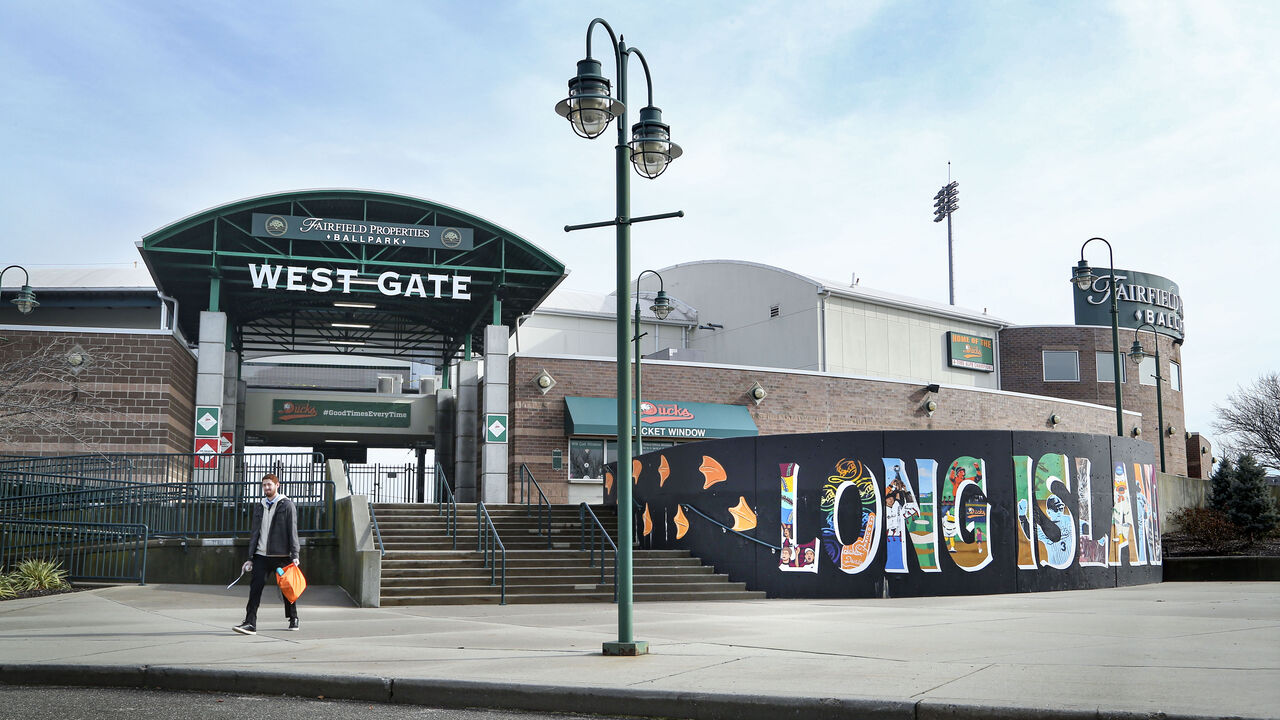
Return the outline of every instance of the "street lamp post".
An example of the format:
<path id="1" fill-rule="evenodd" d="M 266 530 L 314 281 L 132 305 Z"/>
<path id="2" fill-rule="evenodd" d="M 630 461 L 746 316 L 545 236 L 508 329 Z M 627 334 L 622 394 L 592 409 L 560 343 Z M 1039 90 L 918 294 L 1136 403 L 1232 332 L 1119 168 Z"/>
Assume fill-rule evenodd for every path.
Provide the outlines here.
<path id="1" fill-rule="evenodd" d="M 0 271 L 0 292 L 2 292 L 2 282 L 4 273 L 11 269 L 16 269 L 21 270 L 24 274 L 24 283 L 19 291 L 18 297 L 12 300 L 21 314 L 30 314 L 39 304 L 35 298 L 35 294 L 29 284 L 29 273 L 25 268 L 19 265 L 10 265 Z"/>
<path id="2" fill-rule="evenodd" d="M 1162 473 L 1166 471 L 1165 466 L 1165 429 L 1164 425 L 1161 387 L 1162 381 L 1160 356 L 1159 351 L 1159 337 L 1155 328 L 1151 323 L 1143 323 L 1134 329 L 1134 341 L 1130 351 L 1130 357 L 1138 366 L 1146 358 L 1147 354 L 1138 339 L 1138 332 L 1145 327 L 1149 327 L 1153 336 L 1153 342 L 1155 346 L 1154 358 L 1155 362 L 1155 374 L 1157 401 L 1157 413 L 1159 429 L 1160 469 Z"/>
<path id="3" fill-rule="evenodd" d="M 1121 381 L 1122 377 L 1118 333 L 1118 282 L 1116 277 L 1112 247 L 1108 241 L 1100 237 L 1094 237 L 1086 241 L 1081 248 L 1081 258 L 1074 271 L 1072 280 L 1081 291 L 1088 290 L 1095 280 L 1091 267 L 1084 258 L 1085 247 L 1091 242 L 1097 240 L 1102 242 L 1107 246 L 1110 260 L 1110 291 L 1113 345 L 1113 358 L 1117 431 L 1117 436 L 1124 437 L 1124 429 Z"/>
<path id="4" fill-rule="evenodd" d="M 586 57 L 578 62 L 576 75 L 568 81 L 569 96 L 556 105 L 556 112 L 570 121 L 574 133 L 589 139 L 600 136 L 614 118 L 618 119 L 618 138 L 615 150 L 616 214 L 613 220 L 564 227 L 566 232 L 583 229 L 616 226 L 617 280 L 617 411 L 618 448 L 617 467 L 618 509 L 617 572 L 615 578 L 618 608 L 618 641 L 604 643 L 603 652 L 607 655 L 638 655 L 648 653 L 648 642 L 634 640 L 632 624 L 632 474 L 629 317 L 630 311 L 630 227 L 633 223 L 683 216 L 682 211 L 637 217 L 630 216 L 630 186 L 627 166 L 629 161 L 641 176 L 652 179 L 662 174 L 671 161 L 682 154 L 681 148 L 670 140 L 670 127 L 662 122 L 661 111 L 653 105 L 652 84 L 647 62 L 639 49 L 628 47 L 605 20 L 597 18 L 589 23 L 586 39 Z M 644 69 L 649 103 L 640 112 L 640 120 L 632 128 L 631 141 L 627 140 L 627 68 L 630 55 L 636 55 Z M 597 25 L 603 27 L 612 41 L 617 79 L 617 97 L 611 94 L 609 80 L 602 75 L 601 64 L 591 56 L 591 34 Z"/>
<path id="5" fill-rule="evenodd" d="M 639 281 L 647 274 L 651 274 L 657 277 L 660 283 L 660 288 L 650 309 L 659 320 L 665 320 L 670 313 L 672 308 L 664 289 L 663 277 L 657 272 L 652 270 L 645 270 L 638 275 L 636 281 L 636 293 L 634 310 L 635 376 L 635 386 L 634 409 L 636 454 L 643 454 L 643 449 L 641 417 L 641 373 L 642 369 L 641 360 L 640 340 L 642 336 L 640 332 L 640 302 Z"/>

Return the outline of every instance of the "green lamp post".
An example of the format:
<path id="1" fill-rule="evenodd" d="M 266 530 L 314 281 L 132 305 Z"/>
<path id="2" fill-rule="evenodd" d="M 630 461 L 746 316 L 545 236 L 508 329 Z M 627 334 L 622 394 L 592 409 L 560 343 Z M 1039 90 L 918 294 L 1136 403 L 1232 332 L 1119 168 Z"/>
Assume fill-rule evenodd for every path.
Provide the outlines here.
<path id="1" fill-rule="evenodd" d="M 618 140 L 615 148 L 616 212 L 613 220 L 564 227 L 566 231 L 616 226 L 617 264 L 617 422 L 618 552 L 617 563 L 618 641 L 604 643 L 603 652 L 607 655 L 638 655 L 648 653 L 648 643 L 633 639 L 632 604 L 632 481 L 630 349 L 630 228 L 633 223 L 683 216 L 682 211 L 637 217 L 630 216 L 629 162 L 641 176 L 652 179 L 661 175 L 673 160 L 681 156 L 683 150 L 670 140 L 670 127 L 662 122 L 661 111 L 653 105 L 652 84 L 647 62 L 639 49 L 628 47 L 605 20 L 596 17 L 587 28 L 586 57 L 577 63 L 577 73 L 568 82 L 569 96 L 556 105 L 556 113 L 568 119 L 575 134 L 590 139 L 600 136 L 614 118 L 618 119 Z M 633 127 L 630 142 L 627 137 L 627 62 L 633 54 L 644 68 L 649 104 L 640 110 L 640 120 Z M 608 33 L 615 59 L 617 95 L 611 94 L 611 83 L 602 73 L 601 63 L 591 57 L 591 37 L 598 24 Z"/>
<path id="2" fill-rule="evenodd" d="M 1084 257 L 1085 246 L 1096 240 L 1103 242 L 1107 246 L 1110 259 L 1110 292 L 1113 342 L 1113 357 L 1117 435 L 1121 437 L 1125 436 L 1124 429 L 1121 380 L 1122 376 L 1118 334 L 1118 285 L 1114 265 L 1114 257 L 1111 244 L 1103 238 L 1095 237 L 1086 241 L 1081 248 L 1081 258 L 1073 274 L 1072 280 L 1081 291 L 1089 290 L 1096 278 Z"/>
<path id="3" fill-rule="evenodd" d="M 11 269 L 16 269 L 21 270 L 24 274 L 24 282 L 19 291 L 18 297 L 12 300 L 21 314 L 30 314 L 40 303 L 36 301 L 34 292 L 29 284 L 29 273 L 25 268 L 19 265 L 10 265 L 0 271 L 0 288 L 2 288 L 2 280 L 5 272 Z"/>
<path id="4" fill-rule="evenodd" d="M 1161 364 L 1159 350 L 1159 337 L 1155 328 L 1151 323 L 1144 323 L 1134 329 L 1134 341 L 1130 351 L 1130 357 L 1136 364 L 1140 364 L 1148 355 L 1139 341 L 1138 334 L 1144 327 L 1150 328 L 1155 346 L 1154 356 L 1155 364 L 1155 376 L 1157 400 L 1157 414 L 1159 429 L 1160 471 L 1166 473 L 1165 462 L 1165 436 L 1166 432 L 1163 417 L 1163 411 L 1161 385 L 1162 385 Z"/>
<path id="5" fill-rule="evenodd" d="M 636 294 L 634 310 L 634 333 L 633 338 L 635 345 L 635 386 L 634 409 L 636 454 L 643 454 L 643 447 L 641 417 L 641 373 L 642 369 L 641 360 L 640 340 L 642 336 L 640 332 L 640 297 L 639 286 L 640 280 L 647 274 L 652 274 L 659 279 L 660 287 L 649 310 L 660 320 L 665 320 L 673 308 L 664 289 L 663 277 L 657 272 L 652 270 L 646 270 L 637 275 L 636 286 Z"/>

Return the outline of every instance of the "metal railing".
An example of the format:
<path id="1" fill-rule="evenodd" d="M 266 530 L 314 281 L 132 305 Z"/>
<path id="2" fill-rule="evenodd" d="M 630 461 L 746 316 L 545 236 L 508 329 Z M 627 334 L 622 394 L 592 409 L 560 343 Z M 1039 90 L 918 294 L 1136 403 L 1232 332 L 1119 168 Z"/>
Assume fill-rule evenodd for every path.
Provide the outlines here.
<path id="1" fill-rule="evenodd" d="M 724 532 L 731 533 L 750 541 L 775 551 L 781 550 L 781 546 L 776 546 L 753 537 L 723 524 L 689 504 L 680 503 L 679 506 L 687 510 L 718 527 Z"/>
<path id="2" fill-rule="evenodd" d="M 0 515 L 45 523 L 92 523 L 146 525 L 151 536 L 181 536 L 186 537 L 247 535 L 250 529 L 251 509 L 262 493 L 257 482 L 192 481 L 151 483 L 119 483 L 91 489 L 68 489 L 31 495 L 0 497 Z M 296 507 L 299 534 L 332 534 L 334 483 L 328 479 L 289 483 L 288 495 Z"/>
<path id="3" fill-rule="evenodd" d="M 145 584 L 148 527 L 142 524 L 68 522 L 51 523 L 35 520 L 5 518 L 0 521 L 0 567 L 11 568 L 25 560 L 34 559 L 58 561 L 67 572 L 69 579 L 85 581 L 135 581 L 139 584 Z"/>
<path id="4" fill-rule="evenodd" d="M 350 464 L 345 467 L 353 494 L 360 494 L 368 496 L 371 502 L 394 503 L 417 503 L 417 468 L 415 464 L 395 465 L 370 464 L 372 465 Z M 422 501 L 428 503 L 435 502 L 434 482 L 429 478 L 424 481 L 424 488 L 427 495 Z M 424 473 L 432 474 L 432 468 L 425 468 Z"/>
<path id="5" fill-rule="evenodd" d="M 501 587 L 500 604 L 505 604 L 506 574 L 506 551 L 484 503 L 477 501 L 476 506 L 477 534 L 477 552 L 481 553 L 485 561 L 485 566 L 491 570 L 491 585 L 497 585 L 499 573 L 497 553 L 501 553 L 501 564 L 500 575 Z"/>
<path id="6" fill-rule="evenodd" d="M 436 462 L 434 477 L 434 488 L 435 496 L 438 500 L 438 514 L 444 514 L 446 523 L 446 531 L 453 540 L 453 549 L 457 550 L 457 504 L 444 472 L 440 464 Z"/>
<path id="7" fill-rule="evenodd" d="M 377 545 L 380 551 L 380 557 L 385 557 L 386 551 L 380 532 L 380 530 L 376 516 L 374 505 L 371 501 L 368 506 L 371 522 L 374 532 Z"/>
<path id="8" fill-rule="evenodd" d="M 545 494 L 531 472 L 525 464 L 521 464 L 519 473 L 520 481 L 520 501 L 526 505 L 526 515 L 532 515 L 532 504 L 533 498 L 529 490 L 530 484 L 537 493 L 537 501 L 538 515 L 537 526 L 539 534 L 544 534 L 543 526 L 544 522 L 544 507 L 545 509 L 545 517 L 547 545 L 548 549 L 552 548 L 551 531 L 551 506 Z"/>
<path id="9" fill-rule="evenodd" d="M 600 585 L 605 583 L 605 542 L 614 553 L 614 571 L 613 575 L 614 597 L 614 602 L 617 602 L 617 547 L 604 526 L 587 503 L 583 502 L 579 506 L 580 542 L 580 550 L 590 552 L 589 558 L 590 566 L 595 566 L 596 549 L 599 548 L 600 562 Z M 588 516 L 591 521 L 590 525 L 586 524 Z M 589 528 L 591 538 L 587 538 Z M 597 528 L 600 532 L 597 540 Z"/>
<path id="10" fill-rule="evenodd" d="M 192 453 L 116 453 L 109 454 L 0 459 L 0 498 L 27 495 L 47 494 L 61 491 L 138 484 L 184 483 L 190 481 L 256 484 L 267 472 L 275 475 L 283 482 L 283 491 L 289 494 L 293 483 L 313 481 L 327 477 L 323 456 L 317 453 L 241 453 L 206 456 Z"/>

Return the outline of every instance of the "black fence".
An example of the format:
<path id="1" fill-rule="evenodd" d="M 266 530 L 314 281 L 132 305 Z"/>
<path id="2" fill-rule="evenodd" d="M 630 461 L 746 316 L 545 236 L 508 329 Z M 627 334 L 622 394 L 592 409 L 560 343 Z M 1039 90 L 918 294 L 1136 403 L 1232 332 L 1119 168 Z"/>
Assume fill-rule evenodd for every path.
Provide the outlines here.
<path id="1" fill-rule="evenodd" d="M 73 522 L 53 523 L 37 520 L 1 519 L 0 524 L 0 567 L 12 569 L 25 560 L 43 560 L 59 562 L 71 580 L 106 581 L 135 581 L 141 584 L 145 581 L 146 557 L 148 530 L 145 525 L 135 524 Z"/>
<path id="2" fill-rule="evenodd" d="M 346 471 L 352 494 L 366 495 L 373 503 L 418 503 L 418 487 L 417 468 L 415 464 L 393 465 L 371 464 L 365 465 L 347 464 Z M 427 467 L 422 485 L 424 494 L 423 502 L 432 503 L 437 502 L 435 497 L 434 468 Z"/>

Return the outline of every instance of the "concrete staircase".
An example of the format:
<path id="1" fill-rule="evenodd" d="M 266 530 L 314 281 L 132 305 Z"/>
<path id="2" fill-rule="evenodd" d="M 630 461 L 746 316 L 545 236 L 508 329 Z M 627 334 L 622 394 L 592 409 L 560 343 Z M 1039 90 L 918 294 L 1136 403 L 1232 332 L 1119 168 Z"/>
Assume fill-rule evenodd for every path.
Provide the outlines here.
<path id="1" fill-rule="evenodd" d="M 499 603 L 501 587 L 490 583 L 491 571 L 477 551 L 475 505 L 459 503 L 457 519 L 458 538 L 456 551 L 446 529 L 445 519 L 435 504 L 375 504 L 374 509 L 386 551 L 382 560 L 380 601 L 383 606 L 402 605 Z M 580 530 L 578 506 L 552 506 L 550 521 L 552 546 L 538 530 L 537 514 L 529 516 L 524 505 L 486 506 L 506 550 L 506 603 L 612 602 L 613 598 L 613 553 L 607 552 L 602 583 L 599 552 L 592 566 L 589 552 L 579 550 Z M 745 590 L 745 584 L 730 582 L 684 550 L 636 550 L 633 555 L 633 596 L 636 601 L 762 599 L 765 593 Z M 616 536 L 616 515 L 611 508 L 592 508 L 612 536 Z"/>

